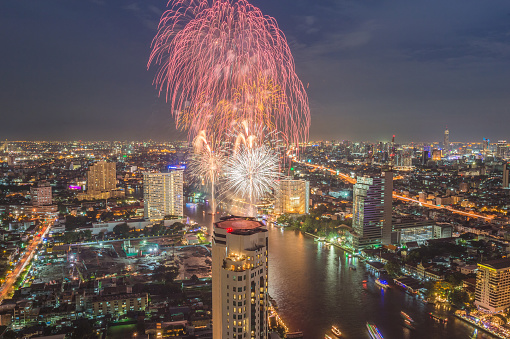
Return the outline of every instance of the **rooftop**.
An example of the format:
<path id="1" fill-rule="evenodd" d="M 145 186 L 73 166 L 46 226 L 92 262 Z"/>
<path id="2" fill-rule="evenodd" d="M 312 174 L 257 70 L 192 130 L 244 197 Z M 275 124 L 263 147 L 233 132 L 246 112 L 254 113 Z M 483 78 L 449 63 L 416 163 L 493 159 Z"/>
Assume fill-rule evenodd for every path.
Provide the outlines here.
<path id="1" fill-rule="evenodd" d="M 488 261 L 486 261 L 478 264 L 480 265 L 491 268 L 496 269 L 503 269 L 510 268 L 510 258 L 506 258 L 504 259 L 500 259 Z"/>
<path id="2" fill-rule="evenodd" d="M 229 232 L 241 230 L 253 230 L 262 227 L 266 227 L 262 222 L 258 221 L 253 218 L 248 217 L 228 216 L 229 217 L 224 217 L 220 219 L 220 221 L 215 223 L 213 227 L 227 230 Z"/>

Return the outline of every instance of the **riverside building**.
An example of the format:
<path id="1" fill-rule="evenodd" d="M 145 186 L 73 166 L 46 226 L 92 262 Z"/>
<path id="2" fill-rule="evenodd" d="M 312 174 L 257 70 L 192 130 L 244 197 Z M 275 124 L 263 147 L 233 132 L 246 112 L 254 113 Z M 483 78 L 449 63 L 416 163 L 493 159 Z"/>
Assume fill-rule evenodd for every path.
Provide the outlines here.
<path id="1" fill-rule="evenodd" d="M 486 261 L 478 264 L 478 268 L 476 280 L 475 300 L 475 304 L 480 310 L 491 313 L 498 313 L 510 307 L 510 259 L 497 259 L 499 260 Z"/>
<path id="2" fill-rule="evenodd" d="M 391 244 L 392 225 L 392 203 L 393 181 L 393 174 L 392 170 L 387 170 L 376 176 L 372 177 L 363 176 L 358 178 L 353 190 L 353 219 L 352 226 L 354 233 L 351 234 L 352 247 L 357 251 L 362 249 L 378 247 L 382 245 L 387 245 Z"/>
<path id="3" fill-rule="evenodd" d="M 286 213 L 293 214 L 309 214 L 310 189 L 309 182 L 305 180 L 294 180 L 287 179 L 281 180 L 277 196 L 275 210 L 276 214 L 282 214 Z"/>
<path id="4" fill-rule="evenodd" d="M 213 339 L 224 339 L 231 338 L 235 339 L 248 338 L 264 339 L 268 337 L 267 311 L 268 303 L 268 235 L 265 225 L 253 218 L 229 216 L 214 224 L 212 251 L 212 289 L 213 319 Z"/>

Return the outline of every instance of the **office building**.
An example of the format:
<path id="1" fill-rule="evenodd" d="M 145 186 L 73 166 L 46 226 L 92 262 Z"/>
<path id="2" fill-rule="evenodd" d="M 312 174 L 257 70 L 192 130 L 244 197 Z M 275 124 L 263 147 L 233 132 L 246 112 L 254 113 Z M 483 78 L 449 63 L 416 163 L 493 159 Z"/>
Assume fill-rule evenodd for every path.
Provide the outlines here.
<path id="1" fill-rule="evenodd" d="M 103 161 L 99 161 L 89 166 L 87 173 L 87 192 L 78 194 L 78 199 L 83 200 L 106 199 L 124 196 L 124 191 L 117 189 L 116 167 L 116 163 Z"/>
<path id="2" fill-rule="evenodd" d="M 497 146 L 497 153 L 496 155 L 501 158 L 505 158 L 508 149 L 508 145 L 506 140 L 499 140 Z"/>
<path id="3" fill-rule="evenodd" d="M 267 311 L 268 303 L 268 231 L 262 223 L 252 218 L 245 218 L 232 216 L 223 218 L 218 222 L 214 224 L 212 251 L 212 277 L 213 339 L 235 338 L 236 339 L 247 338 L 268 339 Z"/>
<path id="4" fill-rule="evenodd" d="M 450 151 L 449 131 L 447 127 L 444 133 L 444 138 L 443 147 L 446 152 Z"/>
<path id="5" fill-rule="evenodd" d="M 502 186 L 505 190 L 506 189 L 510 188 L 510 167 L 508 163 L 505 163 L 503 166 L 502 179 Z"/>
<path id="6" fill-rule="evenodd" d="M 48 182 L 42 181 L 44 182 L 40 182 L 35 186 L 30 188 L 30 193 L 33 206 L 47 206 L 52 204 L 52 188 Z"/>
<path id="7" fill-rule="evenodd" d="M 354 232 L 351 237 L 352 247 L 356 250 L 377 247 L 381 245 L 387 245 L 391 244 L 392 225 L 392 203 L 393 181 L 393 171 L 390 169 L 377 176 L 371 177 L 364 176 L 358 178 L 353 190 L 353 218 L 352 227 Z"/>
<path id="8" fill-rule="evenodd" d="M 276 196 L 275 213 L 280 214 L 288 213 L 291 214 L 308 214 L 309 212 L 310 191 L 309 182 L 304 180 L 292 180 L 286 179 L 280 181 L 279 189 Z"/>
<path id="9" fill-rule="evenodd" d="M 503 311 L 510 306 L 510 259 L 507 258 L 483 262 L 478 264 L 478 268 L 476 280 L 475 300 L 475 304 L 479 310 L 491 313 L 497 313 Z"/>
<path id="10" fill-rule="evenodd" d="M 429 152 L 426 150 L 424 150 L 422 154 L 421 164 L 424 165 L 426 165 L 428 161 L 429 157 Z"/>
<path id="11" fill-rule="evenodd" d="M 183 189 L 183 170 L 174 170 L 168 173 L 143 173 L 144 181 L 144 218 L 151 220 L 160 220 L 169 215 L 179 217 L 183 217 L 183 206 L 184 202 Z"/>
<path id="12" fill-rule="evenodd" d="M 435 161 L 440 161 L 442 157 L 442 153 L 441 150 L 435 149 L 434 149 L 432 153 L 432 160 Z"/>

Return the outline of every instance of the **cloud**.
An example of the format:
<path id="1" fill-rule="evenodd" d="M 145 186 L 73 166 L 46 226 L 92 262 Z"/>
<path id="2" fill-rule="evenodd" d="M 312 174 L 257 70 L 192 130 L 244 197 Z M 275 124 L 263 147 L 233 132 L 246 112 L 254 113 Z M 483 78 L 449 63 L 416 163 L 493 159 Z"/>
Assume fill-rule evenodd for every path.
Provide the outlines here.
<path id="1" fill-rule="evenodd" d="M 153 5 L 147 5 L 145 4 L 141 5 L 138 3 L 131 3 L 131 4 L 124 6 L 123 9 L 132 12 L 140 21 L 143 25 L 152 30 L 157 30 L 158 25 L 159 23 L 159 19 L 162 13 L 163 12 Z"/>

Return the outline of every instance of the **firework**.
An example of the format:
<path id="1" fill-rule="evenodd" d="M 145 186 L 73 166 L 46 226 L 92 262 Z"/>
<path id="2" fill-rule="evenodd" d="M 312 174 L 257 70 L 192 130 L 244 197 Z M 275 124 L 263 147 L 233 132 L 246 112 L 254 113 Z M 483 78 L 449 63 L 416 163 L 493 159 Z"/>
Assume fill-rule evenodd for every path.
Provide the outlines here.
<path id="1" fill-rule="evenodd" d="M 148 66 L 155 64 L 160 66 L 154 81 L 160 92 L 165 94 L 172 107 L 172 112 L 179 127 L 188 131 L 191 140 L 202 130 L 206 130 L 220 138 L 229 132 L 232 122 L 246 120 L 263 125 L 272 131 L 280 131 L 291 143 L 307 138 L 310 119 L 308 100 L 304 87 L 295 72 L 294 61 L 285 37 L 274 19 L 263 15 L 261 11 L 244 0 L 175 0 L 169 10 L 163 14 L 156 37 L 154 38 Z"/>
<path id="2" fill-rule="evenodd" d="M 251 213 L 254 214 L 254 205 L 267 194 L 271 193 L 277 186 L 277 182 L 280 177 L 278 155 L 271 148 L 263 144 L 250 148 L 243 148 L 229 157 L 223 168 L 223 172 L 225 180 L 224 185 L 224 190 L 231 193 L 236 197 L 249 201 Z"/>
<path id="3" fill-rule="evenodd" d="M 209 141 L 205 131 L 201 131 L 195 139 L 193 143 L 194 152 L 189 164 L 190 164 L 190 175 L 196 180 L 201 180 L 205 184 L 210 186 L 211 194 L 211 201 L 212 213 L 216 213 L 216 199 L 215 194 L 216 186 L 224 161 L 223 151 L 220 145 Z"/>

